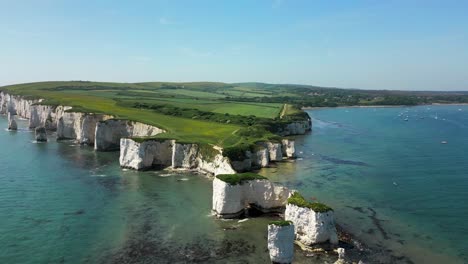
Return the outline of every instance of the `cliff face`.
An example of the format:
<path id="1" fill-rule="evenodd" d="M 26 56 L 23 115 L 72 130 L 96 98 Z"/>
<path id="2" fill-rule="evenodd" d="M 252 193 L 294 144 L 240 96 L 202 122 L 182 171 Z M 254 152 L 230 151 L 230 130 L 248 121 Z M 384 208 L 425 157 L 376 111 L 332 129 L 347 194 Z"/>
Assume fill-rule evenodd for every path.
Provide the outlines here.
<path id="1" fill-rule="evenodd" d="M 266 142 L 269 153 L 270 161 L 280 161 L 283 159 L 282 152 L 282 147 L 280 143 L 278 143 Z"/>
<path id="2" fill-rule="evenodd" d="M 254 153 L 252 156 L 252 166 L 256 168 L 267 167 L 269 164 L 270 158 L 268 149 L 264 146 L 260 146 L 258 150 L 254 152 Z"/>
<path id="3" fill-rule="evenodd" d="M 289 123 L 285 124 L 276 131 L 274 132 L 277 134 L 283 136 L 298 135 L 302 135 L 312 130 L 312 122 L 310 116 L 306 115 L 303 120 L 292 121 Z"/>
<path id="4" fill-rule="evenodd" d="M 296 154 L 295 153 L 295 143 L 293 140 L 287 139 L 283 139 L 282 142 L 282 155 L 288 158 L 294 158 Z"/>
<path id="5" fill-rule="evenodd" d="M 231 174 L 236 172 L 230 164 L 228 159 L 222 156 L 219 152 L 212 157 L 203 156 L 202 152 L 197 144 L 186 144 L 178 143 L 173 140 L 165 140 L 161 141 L 151 140 L 146 140 L 141 143 L 129 138 L 122 138 L 120 146 L 120 164 L 122 167 L 140 170 L 149 169 L 156 166 L 163 167 L 171 167 L 175 169 L 179 168 L 184 169 L 191 169 L 216 175 L 221 174 Z"/>
<path id="6" fill-rule="evenodd" d="M 286 204 L 285 219 L 293 222 L 295 227 L 296 240 L 297 240 L 306 245 L 311 245 L 319 243 L 327 242 L 327 241 L 333 244 L 337 244 L 338 240 L 333 211 L 321 212 L 316 212 L 309 208 L 301 207 L 291 204 Z"/>
<path id="7" fill-rule="evenodd" d="M 146 125 L 141 123 L 124 120 L 109 119 L 109 120 L 102 121 L 98 122 L 95 131 L 95 149 L 99 151 L 107 151 L 118 150 L 120 147 L 120 139 L 128 137 L 142 137 L 153 136 L 164 132 L 164 130 L 152 126 Z"/>
<path id="8" fill-rule="evenodd" d="M 217 178 L 215 178 L 213 182 L 213 206 L 212 210 L 216 213 L 218 217 L 225 218 L 231 218 L 236 217 L 243 213 L 244 209 L 250 206 L 254 206 L 259 210 L 265 213 L 279 211 L 283 208 L 291 192 L 285 187 L 276 185 L 267 180 L 253 180 L 244 182 L 234 185 L 225 182 Z"/>
<path id="9" fill-rule="evenodd" d="M 122 167 L 130 168 L 138 170 L 142 170 L 151 168 L 155 166 L 160 166 L 167 167 L 171 165 L 172 155 L 172 149 L 174 142 L 173 140 L 160 141 L 150 140 L 142 142 L 137 142 L 131 139 L 125 138 L 120 139 L 120 156 L 119 160 Z"/>
<path id="10" fill-rule="evenodd" d="M 193 169 L 197 167 L 199 162 L 198 159 L 199 152 L 199 148 L 198 145 L 194 144 L 186 144 L 175 143 L 173 144 L 172 159 L 172 167 L 174 168 L 178 168 Z"/>
<path id="11" fill-rule="evenodd" d="M 294 254 L 294 225 L 278 226 L 279 225 L 269 224 L 268 227 L 268 246 L 270 258 L 273 263 L 292 263 Z"/>
<path id="12" fill-rule="evenodd" d="M 29 119 L 29 128 L 43 127 L 47 130 L 57 130 L 57 139 L 73 139 L 82 144 L 95 145 L 97 150 L 109 151 L 110 150 L 118 150 L 120 145 L 120 138 L 124 137 L 143 136 L 151 136 L 165 131 L 158 128 L 137 122 L 133 122 L 125 120 L 114 120 L 110 121 L 113 117 L 109 115 L 89 113 L 72 112 L 72 107 L 66 106 L 59 106 L 41 105 L 41 100 L 33 100 L 25 99 L 20 96 L 11 95 L 4 92 L 0 92 L 0 114 L 5 114 L 10 113 L 24 118 Z M 110 120 L 107 122 L 103 121 Z"/>

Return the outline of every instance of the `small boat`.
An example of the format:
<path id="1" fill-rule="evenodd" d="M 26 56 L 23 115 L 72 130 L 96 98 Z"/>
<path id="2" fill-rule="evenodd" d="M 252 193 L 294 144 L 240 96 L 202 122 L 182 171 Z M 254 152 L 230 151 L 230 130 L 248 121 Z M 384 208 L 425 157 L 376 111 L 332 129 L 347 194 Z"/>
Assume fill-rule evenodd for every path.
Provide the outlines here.
<path id="1" fill-rule="evenodd" d="M 449 142 L 445 141 L 441 141 L 441 144 L 447 144 Z"/>
<path id="2" fill-rule="evenodd" d="M 458 108 L 458 111 L 462 111 L 461 107 L 459 110 Z"/>

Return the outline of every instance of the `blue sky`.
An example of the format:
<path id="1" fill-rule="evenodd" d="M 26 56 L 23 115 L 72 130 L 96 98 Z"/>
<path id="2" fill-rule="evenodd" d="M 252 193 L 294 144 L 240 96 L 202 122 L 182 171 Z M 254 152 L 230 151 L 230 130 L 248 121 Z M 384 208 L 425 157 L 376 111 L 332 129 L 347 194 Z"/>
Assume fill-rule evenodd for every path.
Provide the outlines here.
<path id="1" fill-rule="evenodd" d="M 296 83 L 348 88 L 426 90 L 468 90 L 468 1 L 323 1 L 303 0 L 187 1 L 168 0 L 164 1 L 73 0 L 0 0 L 0 85 L 34 81 L 57 80 L 84 80 L 129 82 L 150 81 L 198 81 Z"/>

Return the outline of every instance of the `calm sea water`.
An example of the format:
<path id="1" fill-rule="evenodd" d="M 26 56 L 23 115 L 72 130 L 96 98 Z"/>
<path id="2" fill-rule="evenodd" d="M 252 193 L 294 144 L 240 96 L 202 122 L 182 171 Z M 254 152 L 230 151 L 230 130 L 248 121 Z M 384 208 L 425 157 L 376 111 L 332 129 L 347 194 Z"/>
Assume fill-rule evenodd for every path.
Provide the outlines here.
<path id="1" fill-rule="evenodd" d="M 335 208 L 338 223 L 368 243 L 375 246 L 384 246 L 392 254 L 409 256 L 414 263 L 468 263 L 468 160 L 468 106 L 420 106 L 408 108 L 348 108 L 328 109 L 308 111 L 313 118 L 313 135 L 298 138 L 296 142 L 303 158 L 292 165 L 266 170 L 268 175 L 306 193 L 308 197 L 312 197 L 329 204 Z M 440 143 L 447 140 L 447 144 Z"/>
<path id="2" fill-rule="evenodd" d="M 193 261 L 212 263 L 269 263 L 266 248 L 266 226 L 270 218 L 255 218 L 244 222 L 216 220 L 210 215 L 211 199 L 211 180 L 200 175 L 125 171 L 118 167 L 118 153 L 96 153 L 89 147 L 78 146 L 69 141 L 40 144 L 33 143 L 33 133 L 26 130 L 15 132 L 5 131 L 6 119 L 0 116 L 0 263 L 182 263 Z M 298 137 L 296 143 L 300 158 L 260 172 L 273 180 L 298 189 L 312 199 L 317 199 L 334 207 L 339 224 L 378 251 L 395 256 L 393 262 L 404 255 L 416 263 L 467 263 L 468 209 L 468 157 L 466 153 L 468 145 L 468 106 L 435 106 L 407 108 L 347 108 L 316 110 L 309 112 L 314 119 L 312 135 Z M 324 259 L 318 260 L 296 250 L 296 263 L 323 263 Z"/>

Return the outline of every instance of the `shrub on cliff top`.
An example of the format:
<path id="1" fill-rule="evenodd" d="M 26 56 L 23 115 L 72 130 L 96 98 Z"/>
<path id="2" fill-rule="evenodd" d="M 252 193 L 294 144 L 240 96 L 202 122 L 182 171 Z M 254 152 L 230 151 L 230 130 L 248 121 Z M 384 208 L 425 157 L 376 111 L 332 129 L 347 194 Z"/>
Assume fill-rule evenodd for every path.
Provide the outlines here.
<path id="1" fill-rule="evenodd" d="M 309 208 L 316 212 L 322 213 L 330 211 L 333 211 L 333 209 L 324 204 L 316 202 L 310 202 L 306 200 L 305 199 L 302 195 L 297 192 L 294 192 L 288 200 L 287 199 L 288 204 L 292 204 L 301 207 Z"/>
<path id="2" fill-rule="evenodd" d="M 242 184 L 243 182 L 248 181 L 254 180 L 267 179 L 266 177 L 253 173 L 240 173 L 238 174 L 223 174 L 216 176 L 219 179 L 223 181 L 232 185 Z"/>
<path id="3" fill-rule="evenodd" d="M 269 225 L 284 226 L 288 226 L 293 224 L 292 221 L 280 220 L 276 221 L 273 221 L 269 223 Z"/>

